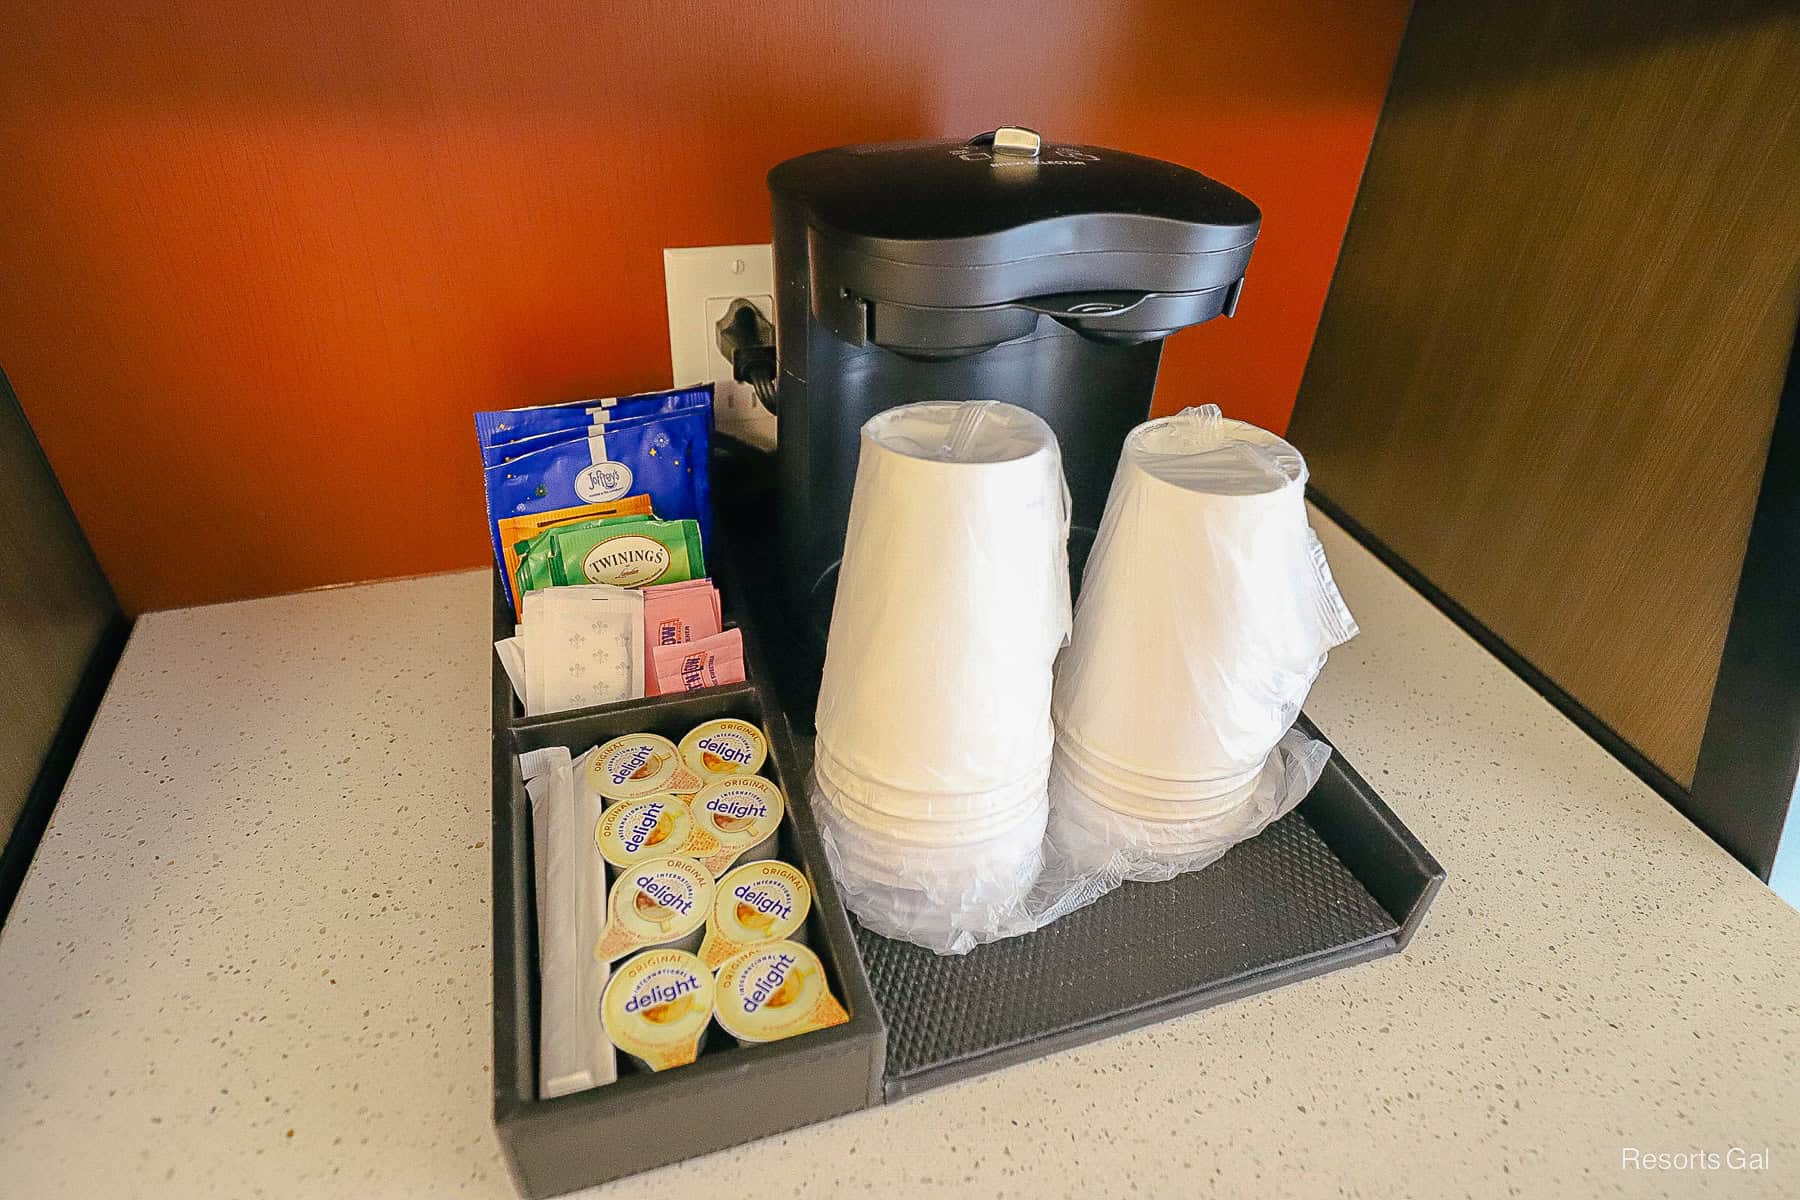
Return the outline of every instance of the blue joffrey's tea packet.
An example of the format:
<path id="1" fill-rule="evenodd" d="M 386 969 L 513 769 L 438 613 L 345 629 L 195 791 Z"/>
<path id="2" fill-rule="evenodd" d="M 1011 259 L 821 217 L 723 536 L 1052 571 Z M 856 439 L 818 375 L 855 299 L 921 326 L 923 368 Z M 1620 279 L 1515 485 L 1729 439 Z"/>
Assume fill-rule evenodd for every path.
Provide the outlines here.
<path id="1" fill-rule="evenodd" d="M 648 495 L 654 515 L 667 520 L 693 519 L 699 523 L 703 540 L 710 540 L 709 463 L 711 412 L 709 384 L 704 406 L 587 427 L 584 435 L 561 440 L 484 469 L 489 525 L 497 564 L 505 563 L 498 522 L 505 517 L 610 501 L 631 495 Z M 514 603 L 512 579 L 505 584 Z"/>
<path id="2" fill-rule="evenodd" d="M 693 408 L 711 408 L 712 384 L 695 387 L 518 409 L 478 412 L 475 418 L 486 467 L 560 440 L 583 435 L 590 426 L 664 415 Z"/>
<path id="3" fill-rule="evenodd" d="M 681 411 L 698 410 L 710 414 L 710 398 L 703 395 L 701 404 L 690 404 L 668 413 L 617 419 L 535 435 L 482 448 L 483 467 L 490 467 L 509 462 L 533 452 L 567 442 L 584 439 L 596 431 L 608 432 L 619 431 L 662 420 Z"/>

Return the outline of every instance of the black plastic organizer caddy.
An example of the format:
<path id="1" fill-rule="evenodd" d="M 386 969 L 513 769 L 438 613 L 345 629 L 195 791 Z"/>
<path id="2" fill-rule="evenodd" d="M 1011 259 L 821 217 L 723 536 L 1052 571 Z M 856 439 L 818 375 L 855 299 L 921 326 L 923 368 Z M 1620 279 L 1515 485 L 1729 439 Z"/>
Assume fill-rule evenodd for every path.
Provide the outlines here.
<path id="1" fill-rule="evenodd" d="M 811 677 L 782 633 L 772 542 L 761 472 L 719 462 L 720 530 L 707 550 L 726 605 L 726 623 L 744 628 L 749 683 L 525 719 L 497 662 L 493 674 L 494 1087 L 496 1127 L 522 1194 L 536 1198 L 571 1191 L 811 1123 L 1404 949 L 1444 879 L 1441 867 L 1338 753 L 1300 808 L 1204 870 L 1158 884 L 1128 884 L 1039 932 L 948 958 L 870 933 L 848 916 L 829 873 L 804 786 L 811 759 Z M 579 753 L 616 735 L 647 730 L 677 739 L 696 723 L 725 715 L 755 721 L 770 737 L 769 774 L 789 798 L 780 856 L 804 870 L 815 892 L 808 934 L 851 1018 L 846 1025 L 771 1044 L 741 1049 L 716 1033 L 695 1065 L 657 1074 L 635 1072 L 622 1061 L 616 1083 L 551 1100 L 536 1100 L 538 991 L 529 805 L 517 766 L 518 753 L 557 744 Z M 495 578 L 495 638 L 509 636 L 514 621 Z"/>

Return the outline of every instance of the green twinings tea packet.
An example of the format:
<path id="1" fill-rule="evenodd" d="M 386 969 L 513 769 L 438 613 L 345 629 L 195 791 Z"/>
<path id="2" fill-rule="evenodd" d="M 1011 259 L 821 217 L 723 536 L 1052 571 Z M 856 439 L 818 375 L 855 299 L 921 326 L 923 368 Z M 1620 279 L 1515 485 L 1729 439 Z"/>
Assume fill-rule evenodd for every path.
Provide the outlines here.
<path id="1" fill-rule="evenodd" d="M 704 578 L 706 574 L 698 523 L 694 520 L 667 521 L 655 518 L 615 518 L 591 525 L 556 528 L 542 535 L 548 542 L 551 584 L 556 585 L 602 583 L 625 587 L 639 587 Z"/>
<path id="2" fill-rule="evenodd" d="M 549 528 L 515 544 L 512 549 L 516 564 L 513 578 L 516 586 L 516 595 L 522 596 L 527 592 L 556 585 L 564 581 L 556 577 L 554 568 L 555 552 Z M 594 529 L 608 524 L 648 519 L 648 514 L 638 513 L 598 517 L 554 526 L 556 530 Z M 584 579 L 571 582 L 589 582 Z"/>
<path id="3" fill-rule="evenodd" d="M 517 565 L 514 578 L 515 594 L 521 597 L 528 592 L 553 585 L 551 555 L 547 533 L 520 543 L 515 549 Z"/>

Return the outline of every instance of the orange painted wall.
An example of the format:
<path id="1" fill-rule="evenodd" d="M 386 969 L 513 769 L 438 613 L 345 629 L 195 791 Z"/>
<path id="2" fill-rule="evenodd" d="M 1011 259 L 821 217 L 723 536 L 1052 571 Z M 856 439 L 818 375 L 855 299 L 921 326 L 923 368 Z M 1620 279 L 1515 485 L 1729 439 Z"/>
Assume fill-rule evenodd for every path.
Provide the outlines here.
<path id="1" fill-rule="evenodd" d="M 8 5 L 0 24 L 0 359 L 124 604 L 133 611 L 480 564 L 487 550 L 470 412 L 666 385 L 668 360 L 660 249 L 768 239 L 764 171 L 781 158 L 836 143 L 975 132 L 1005 122 L 1184 162 L 1227 181 L 1259 202 L 1266 216 L 1239 318 L 1180 334 L 1169 344 L 1158 407 L 1217 399 L 1232 413 L 1283 428 L 1297 388 L 1405 20 L 1405 0 L 1120 0 L 917 4 L 900 0 L 483 5 L 392 0 L 298 4 L 95 1 L 79 5 Z"/>

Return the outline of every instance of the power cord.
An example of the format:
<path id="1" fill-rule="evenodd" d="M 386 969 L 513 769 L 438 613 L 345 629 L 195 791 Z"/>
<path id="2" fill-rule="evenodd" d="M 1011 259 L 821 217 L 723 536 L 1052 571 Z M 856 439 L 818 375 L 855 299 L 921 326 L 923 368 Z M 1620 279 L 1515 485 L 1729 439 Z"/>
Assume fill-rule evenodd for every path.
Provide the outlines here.
<path id="1" fill-rule="evenodd" d="M 759 402 L 771 413 L 779 412 L 775 379 L 777 362 L 773 327 L 752 302 L 736 297 L 716 324 L 718 349 L 732 363 L 734 380 L 750 384 Z"/>

